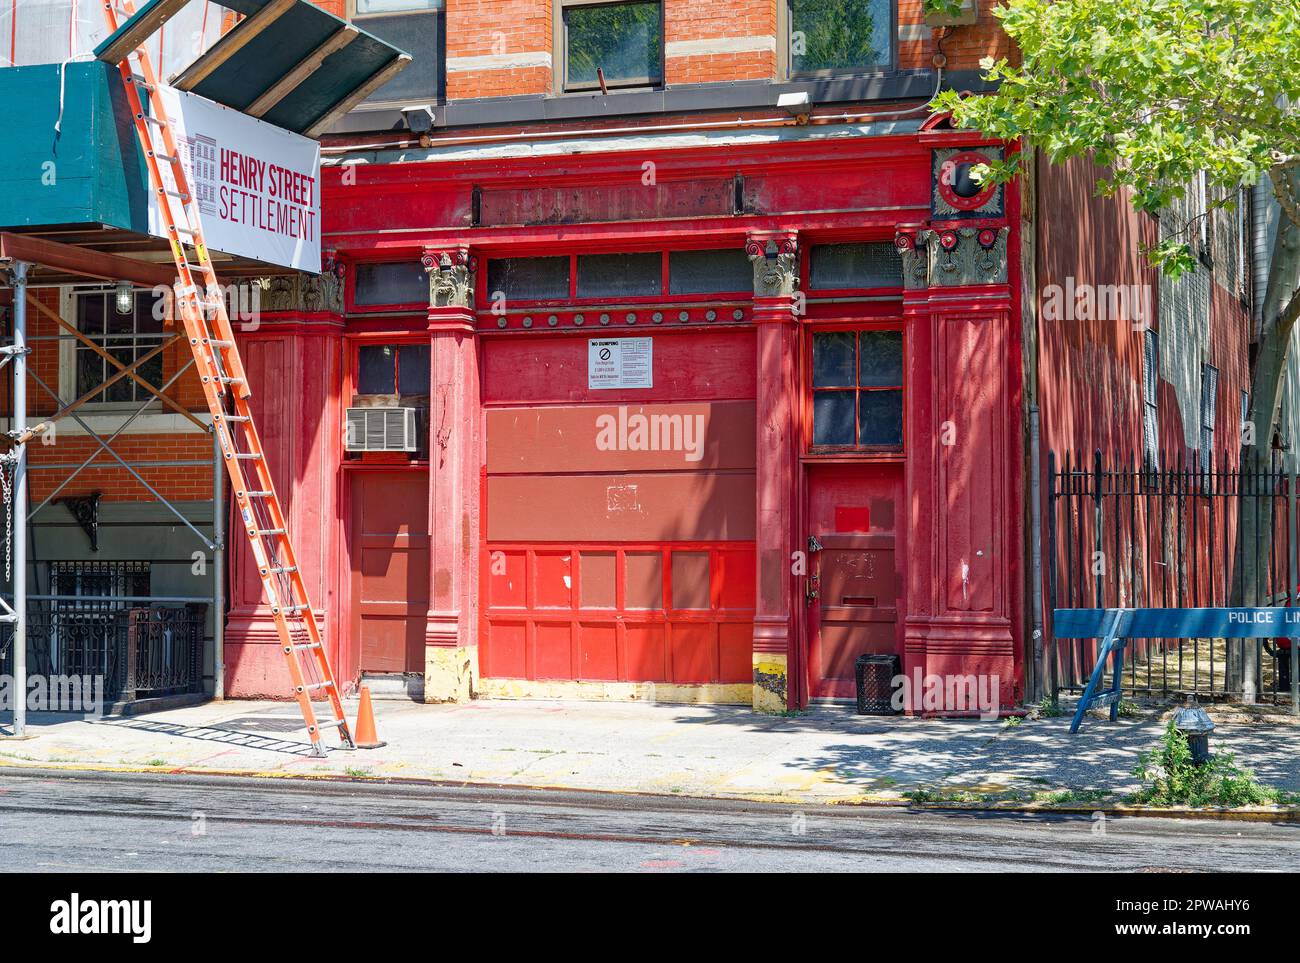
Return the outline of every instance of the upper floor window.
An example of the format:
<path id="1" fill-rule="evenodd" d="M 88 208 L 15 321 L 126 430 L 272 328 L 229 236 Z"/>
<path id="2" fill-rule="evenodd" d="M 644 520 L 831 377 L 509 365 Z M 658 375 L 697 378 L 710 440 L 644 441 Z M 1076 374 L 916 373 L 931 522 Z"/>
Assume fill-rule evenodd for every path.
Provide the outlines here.
<path id="1" fill-rule="evenodd" d="M 585 91 L 624 87 L 642 87 L 660 84 L 663 78 L 663 42 L 662 3 L 658 0 L 633 0 L 629 2 L 609 2 L 605 0 L 557 0 L 556 19 L 556 48 L 563 58 L 560 67 L 564 91 Z"/>
<path id="2" fill-rule="evenodd" d="M 128 366 L 149 353 L 164 340 L 162 306 L 150 291 L 136 289 L 130 299 L 119 298 L 115 292 L 79 293 L 75 299 L 77 328 L 92 339 L 105 351 L 120 363 Z M 118 369 L 88 345 L 77 343 L 75 347 L 75 397 L 82 397 L 118 373 Z M 122 377 L 89 400 L 93 403 L 141 403 L 154 397 L 149 391 L 130 378 Z M 161 353 L 155 355 L 135 370 L 140 378 L 156 386 L 163 384 L 163 358 Z"/>
<path id="3" fill-rule="evenodd" d="M 888 70 L 893 67 L 895 56 L 894 44 L 895 28 L 894 0 L 783 0 L 787 5 L 787 20 L 789 32 L 789 62 L 791 75 L 817 75 Z"/>
<path id="4" fill-rule="evenodd" d="M 445 93 L 445 0 L 351 0 L 352 21 L 361 29 L 411 55 L 412 61 L 407 67 L 367 97 L 362 103 L 362 108 L 370 106 L 403 106 L 426 103 L 442 99 Z"/>

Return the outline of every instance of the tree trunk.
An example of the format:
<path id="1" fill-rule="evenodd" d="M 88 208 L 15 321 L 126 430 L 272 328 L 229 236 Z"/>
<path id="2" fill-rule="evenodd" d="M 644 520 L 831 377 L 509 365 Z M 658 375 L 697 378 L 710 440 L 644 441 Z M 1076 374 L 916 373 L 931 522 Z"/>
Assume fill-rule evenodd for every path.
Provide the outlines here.
<path id="1" fill-rule="evenodd" d="M 1273 504 L 1263 480 L 1271 466 L 1272 436 L 1280 404 L 1293 333 L 1300 307 L 1300 298 L 1295 295 L 1300 266 L 1300 228 L 1285 216 L 1280 220 L 1271 255 L 1262 327 L 1252 370 L 1249 422 L 1254 428 L 1250 444 L 1243 444 L 1241 455 L 1242 495 L 1239 499 L 1237 542 L 1234 560 L 1231 605 L 1267 605 L 1272 587 L 1268 584 L 1273 532 Z M 1237 652 L 1229 645 L 1226 674 L 1229 690 L 1240 689 L 1244 702 L 1255 702 L 1259 677 L 1258 646 L 1244 639 Z M 1293 191 L 1297 188 L 1297 172 L 1275 171 L 1274 177 L 1287 177 Z"/>

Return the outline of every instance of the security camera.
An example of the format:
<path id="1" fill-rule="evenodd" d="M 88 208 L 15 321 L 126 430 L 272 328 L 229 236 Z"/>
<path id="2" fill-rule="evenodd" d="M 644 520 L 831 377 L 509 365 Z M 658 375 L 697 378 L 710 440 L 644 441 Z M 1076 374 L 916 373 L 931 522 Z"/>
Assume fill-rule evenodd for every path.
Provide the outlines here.
<path id="1" fill-rule="evenodd" d="M 809 94 L 806 90 L 797 92 L 783 93 L 778 96 L 777 106 L 785 110 L 801 123 L 806 123 L 812 108 Z"/>
<path id="2" fill-rule="evenodd" d="M 435 117 L 433 105 L 424 104 L 402 107 L 401 112 L 408 129 L 414 134 L 426 134 L 433 128 Z"/>

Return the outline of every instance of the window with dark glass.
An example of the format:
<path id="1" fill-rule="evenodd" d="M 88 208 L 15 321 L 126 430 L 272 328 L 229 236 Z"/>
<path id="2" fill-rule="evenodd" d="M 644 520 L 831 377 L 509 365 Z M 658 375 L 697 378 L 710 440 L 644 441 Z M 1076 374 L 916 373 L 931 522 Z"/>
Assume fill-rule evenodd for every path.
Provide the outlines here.
<path id="1" fill-rule="evenodd" d="M 1214 453 L 1215 427 L 1217 417 L 1218 369 L 1206 363 L 1202 370 L 1200 409 L 1200 459 L 1203 469 L 1208 471 L 1213 464 Z"/>
<path id="2" fill-rule="evenodd" d="M 891 68 L 894 60 L 895 17 L 893 0 L 784 0 L 788 5 L 790 73 L 797 75 L 849 72 L 879 71 Z"/>
<path id="3" fill-rule="evenodd" d="M 76 322 L 79 330 L 93 338 L 97 344 L 123 365 L 130 365 L 162 342 L 166 302 L 146 290 L 136 290 L 129 312 L 119 311 L 115 292 L 80 293 L 76 299 Z M 77 343 L 75 359 L 75 395 L 81 397 L 114 375 L 118 370 L 90 347 Z M 93 403 L 139 403 L 153 397 L 149 391 L 128 377 L 123 377 L 89 400 Z M 135 370 L 137 375 L 152 385 L 161 386 L 163 379 L 163 362 L 161 352 Z"/>
<path id="4" fill-rule="evenodd" d="M 488 299 L 495 302 L 503 297 L 506 301 L 519 300 L 551 300 L 569 297 L 570 260 L 567 256 L 549 257 L 493 259 L 488 262 Z"/>
<path id="5" fill-rule="evenodd" d="M 901 331 L 838 331 L 813 334 L 813 445 L 817 447 L 876 448 L 901 446 L 903 438 L 903 341 Z"/>
<path id="6" fill-rule="evenodd" d="M 1159 344 L 1158 333 L 1149 329 L 1144 331 L 1143 354 L 1143 436 L 1144 468 L 1149 471 L 1158 471 L 1160 466 L 1159 447 L 1158 385 L 1159 381 Z"/>
<path id="7" fill-rule="evenodd" d="M 662 285 L 662 256 L 658 251 L 649 253 L 580 255 L 577 259 L 577 297 L 586 298 L 644 296 L 661 294 Z"/>
<path id="8" fill-rule="evenodd" d="M 669 294 L 693 294 L 715 292 L 751 292 L 753 287 L 753 267 L 743 248 L 730 249 L 674 251 L 669 254 Z"/>
<path id="9" fill-rule="evenodd" d="M 367 97 L 361 106 L 400 106 L 438 101 L 445 96 L 445 0 L 352 0 L 352 20 L 361 29 L 409 54 L 413 59 L 405 68 Z"/>
<path id="10" fill-rule="evenodd" d="M 625 2 L 594 2 L 590 0 L 559 0 L 557 42 L 563 57 L 563 88 L 568 91 L 600 89 L 602 80 L 606 88 L 648 86 L 661 83 L 663 74 L 662 12 L 660 0 Z"/>
<path id="11" fill-rule="evenodd" d="M 419 304 L 427 303 L 429 299 L 429 277 L 420 261 L 361 263 L 355 265 L 353 302 L 359 306 L 373 306 Z"/>
<path id="12" fill-rule="evenodd" d="M 902 259 L 892 242 L 815 245 L 809 250 L 810 274 L 809 287 L 815 290 L 889 287 L 902 287 Z"/>
<path id="13" fill-rule="evenodd" d="M 426 344 L 364 345 L 359 348 L 358 362 L 357 393 L 364 395 L 392 395 L 425 396 L 429 395 L 430 375 L 430 347 Z"/>

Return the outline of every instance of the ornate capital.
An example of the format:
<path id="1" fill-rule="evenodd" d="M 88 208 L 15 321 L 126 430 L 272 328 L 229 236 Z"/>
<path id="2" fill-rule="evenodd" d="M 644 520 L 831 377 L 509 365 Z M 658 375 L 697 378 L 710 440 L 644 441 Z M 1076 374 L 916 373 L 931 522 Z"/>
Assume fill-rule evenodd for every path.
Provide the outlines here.
<path id="1" fill-rule="evenodd" d="M 753 266 L 754 298 L 792 297 L 799 287 L 797 238 L 793 233 L 779 232 L 763 232 L 748 235 L 746 252 Z"/>
<path id="2" fill-rule="evenodd" d="M 928 285 L 928 261 L 925 246 L 925 235 L 929 233 L 914 226 L 898 228 L 895 238 L 895 246 L 902 261 L 904 289 L 908 290 L 925 289 Z"/>
<path id="3" fill-rule="evenodd" d="M 458 307 L 473 310 L 474 304 L 475 275 L 477 268 L 477 258 L 465 245 L 444 249 L 425 248 L 421 261 L 429 276 L 430 290 L 430 308 Z"/>
<path id="4" fill-rule="evenodd" d="M 343 289 L 340 277 L 336 272 L 331 271 L 317 276 L 300 274 L 262 278 L 255 282 L 260 303 L 257 307 L 264 312 L 307 313 L 328 312 L 338 314 L 343 314 Z"/>
<path id="5" fill-rule="evenodd" d="M 900 228 L 894 241 L 903 263 L 904 287 L 910 290 L 931 287 L 949 287 L 1007 283 L 1007 249 L 1008 226 L 996 227 L 955 227 L 911 229 Z"/>

